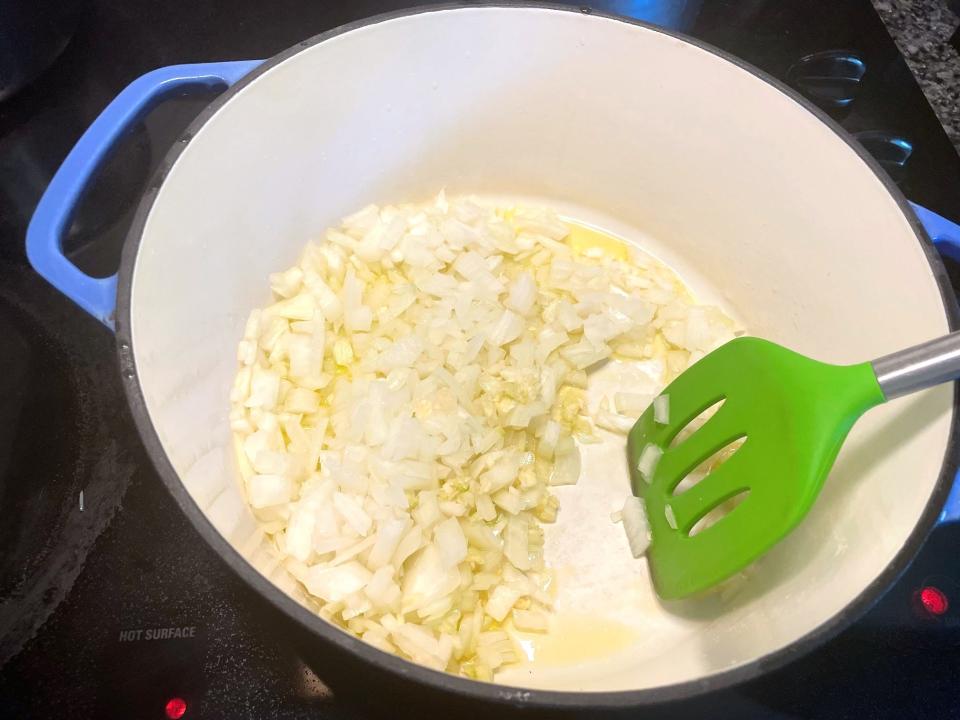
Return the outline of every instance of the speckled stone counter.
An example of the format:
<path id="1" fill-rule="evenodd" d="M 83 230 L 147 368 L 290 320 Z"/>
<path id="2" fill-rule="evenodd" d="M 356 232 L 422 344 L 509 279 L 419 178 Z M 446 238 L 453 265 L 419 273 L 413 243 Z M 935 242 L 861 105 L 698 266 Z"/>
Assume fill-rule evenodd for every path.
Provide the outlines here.
<path id="1" fill-rule="evenodd" d="M 894 38 L 956 148 L 960 149 L 960 55 L 948 41 L 960 24 L 960 19 L 949 9 L 947 0 L 873 0 L 874 5 Z"/>

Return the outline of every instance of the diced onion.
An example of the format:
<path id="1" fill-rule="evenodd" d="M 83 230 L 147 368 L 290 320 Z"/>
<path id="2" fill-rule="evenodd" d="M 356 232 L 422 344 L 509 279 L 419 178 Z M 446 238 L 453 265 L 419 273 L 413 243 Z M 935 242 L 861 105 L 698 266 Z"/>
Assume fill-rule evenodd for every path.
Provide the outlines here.
<path id="1" fill-rule="evenodd" d="M 248 482 L 248 496 L 250 504 L 255 508 L 260 509 L 288 503 L 292 499 L 293 489 L 293 483 L 289 478 L 279 475 L 267 475 L 261 474 L 252 476 Z"/>
<path id="2" fill-rule="evenodd" d="M 488 602 L 485 608 L 487 614 L 497 621 L 502 622 L 513 607 L 516 602 L 521 597 L 521 593 L 516 590 L 505 585 L 498 585 L 490 595 Z"/>
<path id="3" fill-rule="evenodd" d="M 535 281 L 532 274 L 528 271 L 524 271 L 519 273 L 509 288 L 509 295 L 506 303 L 507 307 L 521 315 L 527 315 L 533 308 L 536 301 L 537 293 L 537 289 Z"/>
<path id="4" fill-rule="evenodd" d="M 641 393 L 618 392 L 614 394 L 614 405 L 617 413 L 635 418 L 640 416 L 650 405 L 652 398 L 650 395 Z"/>
<path id="5" fill-rule="evenodd" d="M 549 481 L 552 486 L 575 484 L 579 479 L 581 468 L 581 457 L 579 449 L 575 445 L 566 452 L 555 455 L 555 460 Z"/>
<path id="6" fill-rule="evenodd" d="M 534 610 L 523 610 L 514 608 L 512 614 L 514 625 L 517 629 L 529 632 L 536 632 L 540 633 L 545 632 L 549 629 L 549 617 L 546 612 Z"/>
<path id="7" fill-rule="evenodd" d="M 581 473 L 580 442 L 601 442 L 593 427 L 626 434 L 660 386 L 617 393 L 591 413 L 586 402 L 591 373 L 610 359 L 656 363 L 667 381 L 737 331 L 718 309 L 694 305 L 676 277 L 655 260 L 565 243 L 570 228 L 551 211 L 534 208 L 496 208 L 468 199 L 448 199 L 443 193 L 422 205 L 367 206 L 318 236 L 324 241 L 308 246 L 295 267 L 268 275 L 272 300 L 250 314 L 237 349 L 238 372 L 230 391 L 230 414 L 247 501 L 303 601 L 325 618 L 379 648 L 431 667 L 485 680 L 520 657 L 507 630 L 549 632 L 553 577 L 545 561 L 543 524 L 555 520 L 560 505 L 551 488 L 576 483 Z M 619 513 L 635 557 L 649 540 L 639 501 L 634 498 Z M 637 468 L 649 480 L 661 450 L 648 446 Z M 655 421 L 668 422 L 667 396 L 654 400 Z"/>
<path id="8" fill-rule="evenodd" d="M 637 470 L 643 478 L 648 483 L 652 480 L 655 469 L 659 461 L 663 454 L 663 450 L 659 447 L 649 442 L 641 452 L 640 456 L 637 463 Z"/>
<path id="9" fill-rule="evenodd" d="M 654 422 L 661 425 L 668 425 L 670 416 L 669 395 L 660 395 L 655 399 L 653 404 L 654 408 Z"/>
<path id="10" fill-rule="evenodd" d="M 522 333 L 524 324 L 522 318 L 510 310 L 505 310 L 501 315 L 498 321 L 489 332 L 488 339 L 491 344 L 498 347 L 515 340 Z"/>
<path id="11" fill-rule="evenodd" d="M 651 542 L 644 504 L 640 498 L 630 495 L 626 499 L 621 512 L 621 520 L 627 537 L 631 552 L 634 558 L 639 558 L 645 553 Z"/>
<path id="12" fill-rule="evenodd" d="M 529 570 L 532 566 L 529 549 L 529 523 L 526 516 L 516 515 L 508 520 L 505 532 L 504 555 L 518 570 Z"/>
<path id="13" fill-rule="evenodd" d="M 378 570 L 388 563 L 393 555 L 408 525 L 408 521 L 399 519 L 388 519 L 378 526 L 377 540 L 370 552 L 367 563 L 368 566 Z"/>
<path id="14" fill-rule="evenodd" d="M 455 567 L 467 557 L 467 543 L 458 521 L 454 518 L 449 518 L 438 525 L 434 531 L 434 541 L 439 549 L 443 564 L 447 567 Z"/>
<path id="15" fill-rule="evenodd" d="M 305 581 L 306 588 L 314 595 L 328 602 L 338 602 L 350 595 L 360 590 L 371 580 L 372 575 L 360 562 L 353 561 L 334 567 L 315 566 L 311 568 Z"/>

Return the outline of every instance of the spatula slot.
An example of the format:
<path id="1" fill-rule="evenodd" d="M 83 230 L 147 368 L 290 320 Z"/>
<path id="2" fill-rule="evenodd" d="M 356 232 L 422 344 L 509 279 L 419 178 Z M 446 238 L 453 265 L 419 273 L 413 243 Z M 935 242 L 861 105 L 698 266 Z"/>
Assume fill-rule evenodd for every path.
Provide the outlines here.
<path id="1" fill-rule="evenodd" d="M 672 495 L 678 495 L 692 488 L 706 477 L 709 472 L 722 462 L 728 460 L 744 443 L 746 436 L 741 435 L 716 451 L 682 476 L 680 481 L 672 490 Z"/>
<path id="2" fill-rule="evenodd" d="M 733 496 L 725 499 L 710 509 L 700 518 L 695 523 L 687 534 L 689 537 L 693 537 L 709 528 L 727 516 L 749 496 L 751 490 L 747 489 L 739 492 Z"/>
<path id="3" fill-rule="evenodd" d="M 676 424 L 676 433 L 670 440 L 668 449 L 672 449 L 680 444 L 703 426 L 720 408 L 726 401 L 725 396 L 718 399 L 712 400 L 709 405 L 699 410 L 691 418 Z"/>

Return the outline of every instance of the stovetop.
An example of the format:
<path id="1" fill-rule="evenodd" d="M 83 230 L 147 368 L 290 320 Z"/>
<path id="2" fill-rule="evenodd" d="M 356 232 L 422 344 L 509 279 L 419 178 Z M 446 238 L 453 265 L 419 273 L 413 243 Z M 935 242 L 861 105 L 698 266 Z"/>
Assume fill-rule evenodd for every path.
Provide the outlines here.
<path id="1" fill-rule="evenodd" d="M 205 545 L 164 490 L 144 454 L 123 398 L 111 334 L 37 277 L 26 263 L 23 242 L 27 222 L 40 195 L 67 151 L 107 102 L 129 81 L 154 67 L 184 62 L 266 57 L 338 24 L 404 6 L 402 2 L 294 0 L 89 0 L 76 36 L 55 65 L 30 87 L 0 106 L 0 511 L 0 718 L 163 718 L 180 710 L 190 719 L 355 718 L 368 714 L 349 694 L 333 696 L 252 608 L 251 593 Z M 685 5 L 686 32 L 742 57 L 806 92 L 875 152 L 909 198 L 960 222 L 960 160 L 868 0 L 706 0 L 702 2 L 613 1 L 593 3 L 594 8 L 629 15 Z M 825 646 L 760 680 L 680 706 L 651 711 L 649 716 L 795 718 L 960 717 L 960 526 L 940 526 L 908 572 L 868 615 Z M 108 274 L 115 268 L 122 240 L 139 195 L 170 143 L 210 98 L 192 95 L 170 99 L 133 128 L 79 208 L 65 242 L 74 260 L 88 271 Z M 952 603 L 941 616 L 926 611 L 917 591 L 935 585 Z"/>

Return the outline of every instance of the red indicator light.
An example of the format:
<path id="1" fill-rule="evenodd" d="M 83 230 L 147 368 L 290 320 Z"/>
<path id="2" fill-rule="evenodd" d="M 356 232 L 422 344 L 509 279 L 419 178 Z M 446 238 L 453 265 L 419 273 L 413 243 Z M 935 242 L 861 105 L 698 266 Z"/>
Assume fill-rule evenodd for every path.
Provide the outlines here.
<path id="1" fill-rule="evenodd" d="M 171 720 L 179 720 L 184 717 L 187 709 L 187 705 L 185 701 L 178 697 L 170 699 L 165 706 L 165 716 Z"/>
<path id="2" fill-rule="evenodd" d="M 919 596 L 920 601 L 924 609 L 930 614 L 939 616 L 944 614 L 948 609 L 949 605 L 947 596 L 938 588 L 931 586 L 926 586 L 920 591 Z"/>

